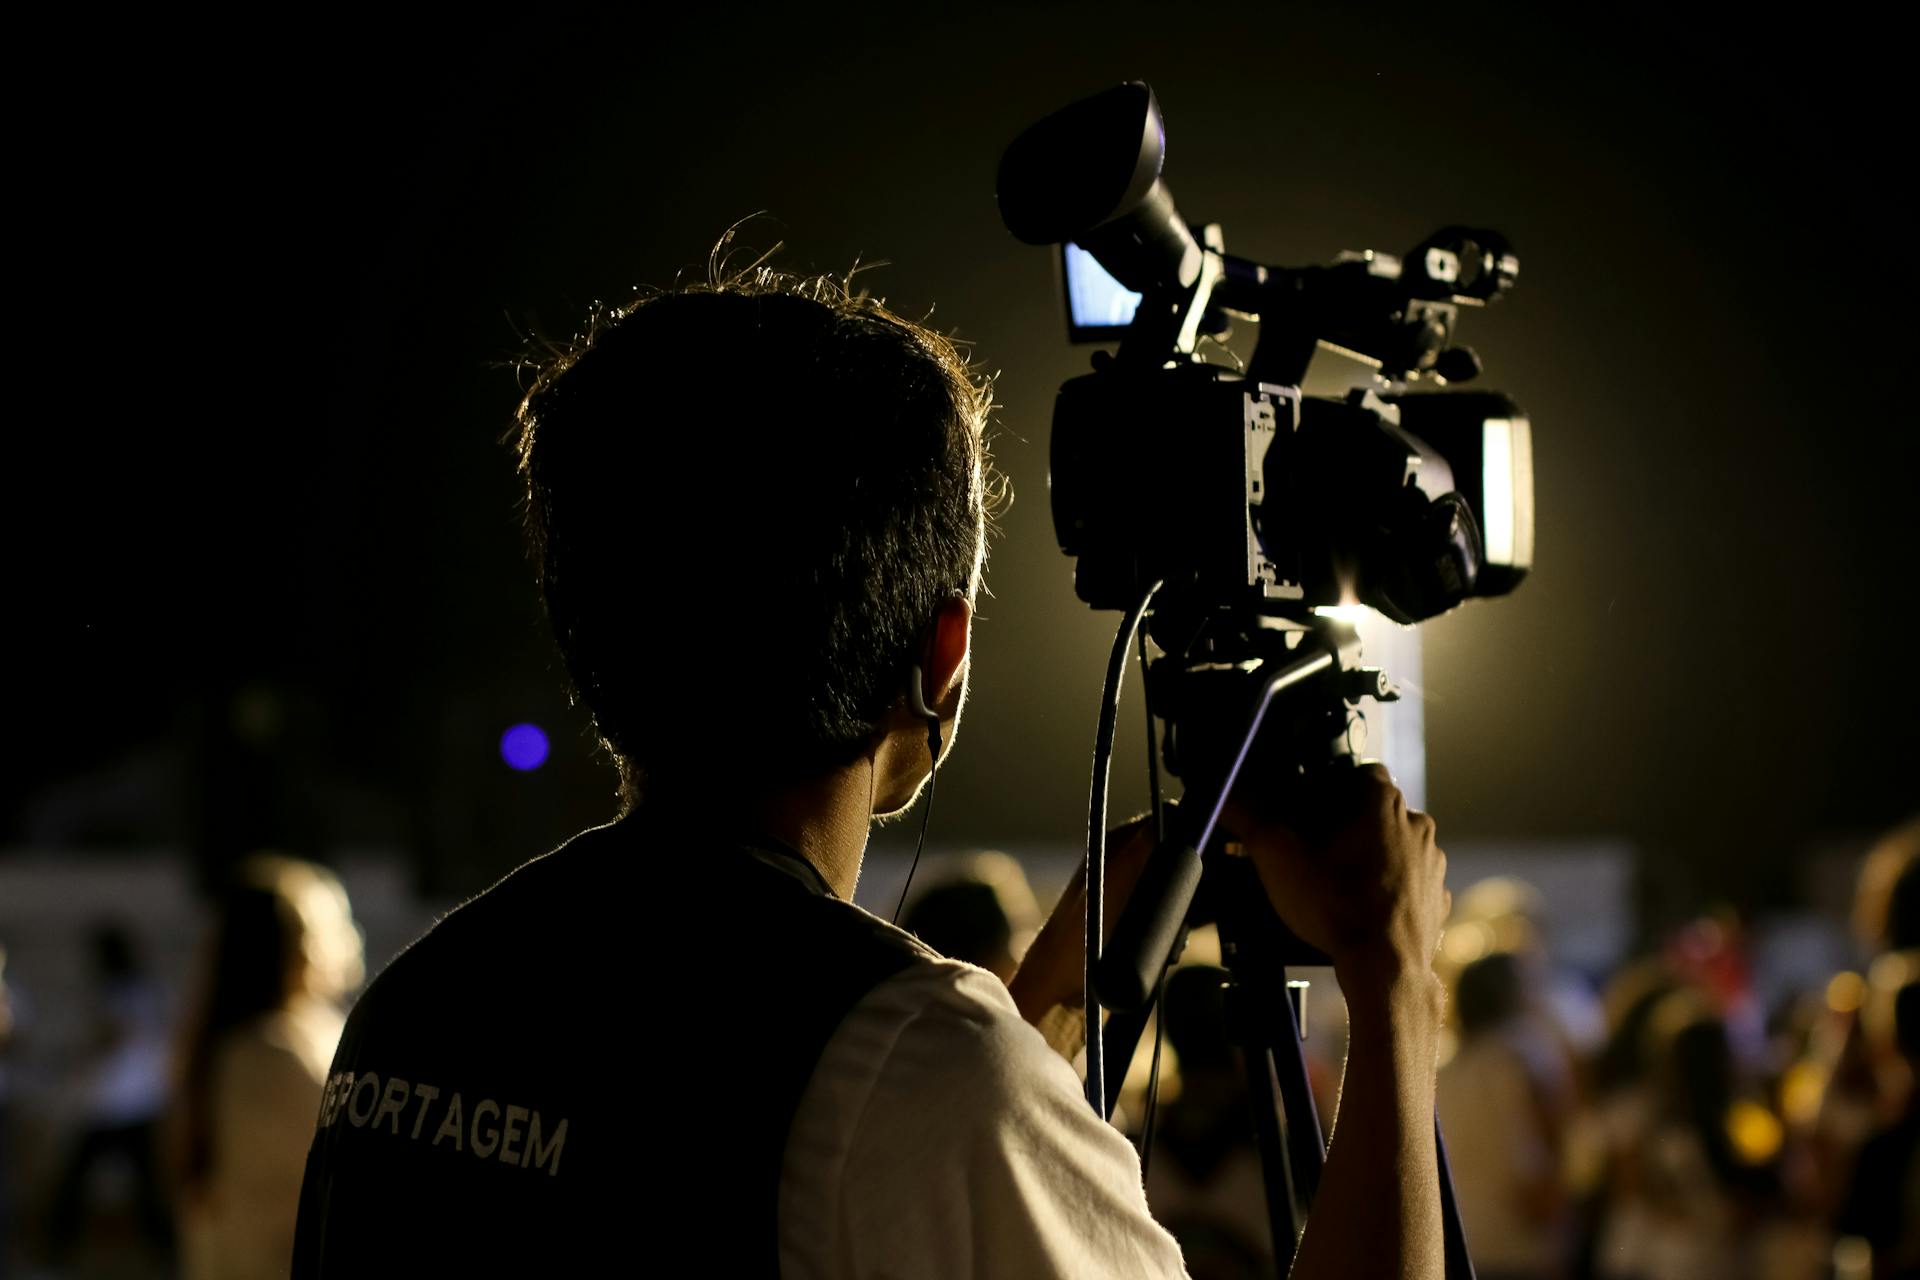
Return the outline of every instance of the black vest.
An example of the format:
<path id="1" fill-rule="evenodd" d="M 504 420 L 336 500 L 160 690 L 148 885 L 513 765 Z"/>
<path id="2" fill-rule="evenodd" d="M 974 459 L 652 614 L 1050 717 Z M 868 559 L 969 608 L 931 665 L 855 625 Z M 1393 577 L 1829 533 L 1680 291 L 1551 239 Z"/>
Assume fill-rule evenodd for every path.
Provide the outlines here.
<path id="1" fill-rule="evenodd" d="M 641 1274 L 777 1275 L 776 1207 L 784 1149 L 794 1113 L 823 1048 L 849 1010 L 877 984 L 928 953 L 901 934 L 832 895 L 810 864 L 770 841 L 725 838 L 682 824 L 637 818 L 590 832 L 524 867 L 449 916 L 386 968 L 354 1007 L 325 1092 L 302 1193 L 293 1276 Z"/>

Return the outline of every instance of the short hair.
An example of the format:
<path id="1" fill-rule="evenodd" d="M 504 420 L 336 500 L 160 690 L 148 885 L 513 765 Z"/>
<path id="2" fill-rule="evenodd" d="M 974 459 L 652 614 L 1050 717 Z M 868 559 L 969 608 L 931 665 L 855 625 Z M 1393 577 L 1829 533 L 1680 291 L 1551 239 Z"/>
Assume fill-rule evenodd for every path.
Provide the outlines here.
<path id="1" fill-rule="evenodd" d="M 573 688 L 620 770 L 623 807 L 632 808 L 646 785 L 673 776 L 688 781 L 750 750 L 764 775 L 793 780 L 857 759 L 894 700 L 941 601 L 979 587 L 988 521 L 999 488 L 986 446 L 992 380 L 979 377 L 951 338 L 896 314 L 845 278 L 803 277 L 764 266 L 726 270 L 723 238 L 706 282 L 645 295 L 623 307 L 595 310 L 585 333 L 542 359 L 516 415 L 515 439 L 529 551 Z"/>
<path id="2" fill-rule="evenodd" d="M 1463 1035 L 1473 1037 L 1496 1030 L 1522 1012 L 1525 1006 L 1524 979 L 1518 958 L 1510 952 L 1496 951 L 1465 966 L 1457 976 L 1454 1000 L 1456 1013 Z"/>

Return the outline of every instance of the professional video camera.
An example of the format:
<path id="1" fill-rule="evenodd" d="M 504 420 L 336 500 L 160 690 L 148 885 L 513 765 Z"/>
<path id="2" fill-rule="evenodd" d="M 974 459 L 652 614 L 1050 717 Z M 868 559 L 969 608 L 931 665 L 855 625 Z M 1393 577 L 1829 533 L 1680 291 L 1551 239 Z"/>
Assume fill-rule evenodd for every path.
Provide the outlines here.
<path id="1" fill-rule="evenodd" d="M 1497 232 L 1444 227 L 1403 257 L 1362 251 L 1325 266 L 1277 269 L 1226 254 L 1217 225 L 1194 238 L 1161 176 L 1166 133 L 1150 87 L 1133 82 L 1068 107 L 1031 128 L 1007 149 L 998 172 L 1000 208 L 1007 227 L 1025 243 L 1062 245 L 1073 339 L 1122 341 L 1117 356 L 1061 388 L 1052 424 L 1052 497 L 1060 546 L 1078 559 L 1077 592 L 1095 608 L 1129 608 L 1150 582 L 1275 614 L 1303 616 L 1310 607 L 1362 603 L 1403 624 L 1430 618 L 1469 597 L 1506 594 L 1525 576 L 1532 554 L 1530 429 L 1525 415 L 1501 394 L 1411 390 L 1471 380 L 1481 367 L 1472 351 L 1451 342 L 1459 309 L 1499 298 L 1515 281 L 1519 262 Z M 1297 390 L 1320 343 L 1376 365 L 1381 386 L 1340 401 L 1304 396 Z M 1223 335 L 1235 314 L 1262 322 L 1258 347 L 1244 376 L 1197 358 L 1199 339 Z"/>
<path id="2" fill-rule="evenodd" d="M 1505 595 L 1527 574 L 1533 555 L 1531 432 L 1527 416 L 1503 394 L 1444 389 L 1479 375 L 1479 357 L 1453 340 L 1460 309 L 1492 302 L 1514 285 L 1519 261 L 1498 232 L 1446 226 L 1402 256 L 1356 251 L 1323 266 L 1276 268 L 1227 254 L 1220 227 L 1189 228 L 1161 175 L 1166 131 L 1151 87 L 1134 81 L 1068 106 L 1029 128 L 1004 151 L 997 182 L 1002 220 L 1022 242 L 1059 246 L 1072 340 L 1120 343 L 1058 392 L 1051 443 L 1052 508 L 1060 547 L 1076 559 L 1076 593 L 1093 608 L 1127 610 L 1108 668 L 1089 825 L 1088 1096 L 1107 1115 L 1158 984 L 1192 924 L 1217 922 L 1234 985 L 1265 1164 L 1276 1247 L 1302 1230 L 1324 1152 L 1293 1020 L 1260 1013 L 1304 998 L 1304 984 L 1286 979 L 1285 966 L 1325 962 L 1281 925 L 1242 859 L 1218 857 L 1220 811 L 1251 757 L 1266 777 L 1297 777 L 1304 798 L 1330 765 L 1357 755 L 1364 727 L 1359 700 L 1397 697 L 1385 671 L 1358 666 L 1359 637 L 1344 607 L 1364 605 L 1403 625 L 1422 622 L 1472 597 Z M 1151 719 L 1166 726 L 1154 753 L 1187 787 L 1172 831 L 1155 795 L 1160 844 L 1104 950 L 1098 947 L 1107 772 L 1121 675 L 1138 637 Z M 1321 347 L 1373 366 L 1373 382 L 1341 399 L 1305 396 L 1299 388 Z M 1223 345 L 1234 317 L 1259 322 L 1258 344 L 1243 371 L 1202 358 Z M 1472 1275 L 1446 1178 L 1449 1275 Z M 1126 1052 L 1106 1057 L 1095 1008 L 1116 1010 L 1107 1032 Z M 1163 655 L 1148 664 L 1141 622 Z"/>

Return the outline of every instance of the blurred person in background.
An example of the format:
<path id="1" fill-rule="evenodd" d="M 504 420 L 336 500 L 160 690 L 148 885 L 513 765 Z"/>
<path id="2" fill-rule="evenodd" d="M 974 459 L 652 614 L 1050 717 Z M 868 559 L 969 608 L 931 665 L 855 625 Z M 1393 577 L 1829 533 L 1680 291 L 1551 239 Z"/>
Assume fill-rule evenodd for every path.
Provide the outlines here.
<path id="1" fill-rule="evenodd" d="M 1660 1003 L 1680 985 L 1662 957 L 1646 956 L 1625 964 L 1607 983 L 1602 997 L 1608 1033 L 1598 1052 L 1582 1064 L 1582 1106 L 1571 1143 L 1574 1166 L 1569 1184 L 1576 1201 L 1575 1275 L 1583 1279 L 1602 1274 L 1597 1258 L 1616 1195 L 1628 1177 L 1627 1168 L 1635 1159 L 1649 1071 L 1649 1024 Z"/>
<path id="2" fill-rule="evenodd" d="M 1621 1114 L 1631 1126 L 1610 1170 L 1606 1219 L 1602 1227 L 1596 1273 L 1617 1280 L 1748 1280 L 1762 1274 L 1764 1251 L 1756 1246 L 1755 1230 L 1778 1190 L 1769 1162 L 1780 1146 L 1778 1122 L 1768 1129 L 1769 1114 L 1744 1097 L 1728 1027 L 1704 992 L 1684 986 L 1662 997 L 1647 1019 L 1646 1079 L 1628 1098 Z"/>
<path id="3" fill-rule="evenodd" d="M 1567 1196 L 1561 1178 L 1563 1150 L 1572 1114 L 1573 1095 L 1566 1060 L 1529 1015 L 1533 1000 L 1523 959 L 1510 952 L 1496 951 L 1466 965 L 1458 975 L 1452 1007 L 1460 1035 L 1457 1051 L 1438 1071 L 1438 1108 L 1464 1227 L 1481 1280 L 1554 1280 L 1566 1274 L 1570 1225 Z"/>
<path id="4" fill-rule="evenodd" d="M 1873 848 L 1863 862 L 1856 889 L 1853 922 L 1857 938 L 1869 953 L 1905 950 L 1920 947 L 1920 817 L 1916 817 L 1885 835 Z"/>
<path id="5" fill-rule="evenodd" d="M 189 1280 L 234 1280 L 285 1275 L 290 1264 L 301 1181 L 328 1068 L 344 1025 L 343 1000 L 364 977 L 362 945 L 344 889 L 331 873 L 313 864 L 279 855 L 256 855 L 242 863 L 225 893 L 202 962 L 199 987 L 178 1041 L 176 1090 L 167 1133 L 184 1276 Z"/>
<path id="6" fill-rule="evenodd" d="M 145 967 L 130 931 L 120 922 L 102 922 L 93 929 L 89 941 L 96 1008 L 79 1071 L 82 1113 L 80 1126 L 55 1187 L 48 1223 L 48 1240 L 52 1262 L 64 1265 L 73 1255 L 93 1215 L 101 1175 L 112 1169 L 128 1179 L 139 1232 L 145 1245 L 165 1257 L 172 1253 L 172 1232 L 157 1168 L 157 1126 L 167 1098 L 168 1012 L 165 992 Z"/>
<path id="7" fill-rule="evenodd" d="M 1005 853 L 987 852 L 969 856 L 915 898 L 901 926 L 942 955 L 987 969 L 1004 983 L 1009 981 L 1042 919 L 1036 898 L 1020 864 Z"/>
<path id="8" fill-rule="evenodd" d="M 1225 994 L 1230 972 L 1211 965 L 1188 964 L 1169 974 L 1161 1004 L 1170 1061 L 1163 1065 L 1161 1086 L 1165 1101 L 1158 1107 L 1146 1180 L 1148 1200 L 1155 1216 L 1179 1242 L 1193 1280 L 1249 1280 L 1274 1274 L 1262 1167 L 1249 1108 L 1244 1060 L 1228 1035 Z"/>
<path id="9" fill-rule="evenodd" d="M 1547 903 L 1538 889 L 1527 881 L 1511 876 L 1492 876 L 1475 882 L 1457 896 L 1435 969 L 1451 987 L 1462 967 L 1492 952 L 1510 953 L 1522 969 L 1528 1007 L 1523 1015 L 1533 1033 L 1556 1042 L 1563 1070 L 1570 1071 L 1574 1058 L 1598 1052 L 1607 1035 L 1605 1011 L 1586 976 L 1556 964 L 1547 944 Z"/>
<path id="10" fill-rule="evenodd" d="M 1683 983 L 1703 993 L 1725 1027 L 1733 1052 L 1743 1069 L 1760 1067 L 1766 1059 L 1768 1047 L 1765 1013 L 1756 992 L 1748 926 L 1738 911 L 1723 903 L 1676 929 L 1665 947 L 1668 966 Z"/>
<path id="11" fill-rule="evenodd" d="M 1586 1069 L 1587 1091 L 1602 1103 L 1634 1093 L 1645 1085 L 1649 1072 L 1649 1026 L 1660 1003 L 1682 986 L 1663 958 L 1647 956 L 1623 965 L 1607 984 L 1603 1001 L 1608 1029 L 1605 1041 Z"/>
<path id="12" fill-rule="evenodd" d="M 1806 989 L 1789 991 L 1778 1000 L 1768 1020 L 1769 1051 L 1764 1080 L 1767 1097 L 1773 1100 L 1782 1126 L 1782 1143 L 1777 1165 L 1781 1191 L 1781 1217 L 1774 1231 L 1777 1237 L 1790 1227 L 1796 1239 L 1791 1243 L 1777 1240 L 1771 1251 L 1769 1280 L 1805 1280 L 1810 1277 L 1826 1278 L 1834 1241 L 1830 1227 L 1835 1205 L 1823 1182 L 1815 1126 L 1826 1076 L 1817 1064 L 1831 1061 L 1850 1017 L 1833 1008 L 1825 983 Z M 1857 1280 L 1843 1272 L 1838 1280 Z"/>
<path id="13" fill-rule="evenodd" d="M 1881 838 L 1863 862 L 1856 889 L 1852 923 L 1866 972 L 1838 974 L 1829 988 L 1829 1001 L 1842 1021 L 1838 1031 L 1813 1046 L 1818 1055 L 1807 1066 L 1822 1084 L 1814 1141 L 1824 1208 L 1837 1211 L 1858 1152 L 1869 1136 L 1898 1117 L 1905 1104 L 1909 1076 L 1893 1035 L 1892 1003 L 1904 980 L 1902 954 L 1920 950 L 1920 817 Z"/>
<path id="14" fill-rule="evenodd" d="M 1837 1236 L 1865 1241 L 1870 1250 L 1873 1280 L 1920 1276 L 1920 1092 L 1910 1082 L 1920 1074 L 1920 964 L 1916 964 L 1894 997 L 1895 1040 L 1910 1079 L 1903 1114 L 1864 1143 L 1849 1178 L 1849 1186 L 1835 1223 Z"/>

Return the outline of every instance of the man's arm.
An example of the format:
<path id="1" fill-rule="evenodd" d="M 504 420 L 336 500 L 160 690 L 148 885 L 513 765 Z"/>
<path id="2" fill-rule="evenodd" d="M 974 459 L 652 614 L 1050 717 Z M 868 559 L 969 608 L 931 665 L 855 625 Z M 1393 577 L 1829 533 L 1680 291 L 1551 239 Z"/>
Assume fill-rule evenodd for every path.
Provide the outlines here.
<path id="1" fill-rule="evenodd" d="M 1410 810 L 1384 767 L 1373 763 L 1328 780 L 1350 794 L 1330 797 L 1335 811 L 1352 814 L 1330 837 L 1309 845 L 1266 806 L 1266 796 L 1237 796 L 1225 819 L 1243 841 L 1274 906 L 1295 934 L 1331 957 L 1349 1012 L 1349 1049 L 1339 1108 L 1325 1168 L 1291 1274 L 1292 1280 L 1355 1276 L 1439 1280 L 1445 1270 L 1434 1122 L 1437 1043 L 1445 995 L 1430 965 L 1451 900 L 1444 886 L 1445 860 L 1430 816 Z"/>
<path id="2" fill-rule="evenodd" d="M 1338 1112 L 1322 1178 L 1290 1276 L 1294 1280 L 1360 1276 L 1438 1278 L 1444 1274 L 1443 1238 L 1434 1132 L 1435 1060 L 1442 999 L 1437 980 L 1428 972 L 1353 987 L 1343 981 L 1349 1016 L 1349 1049 Z"/>

